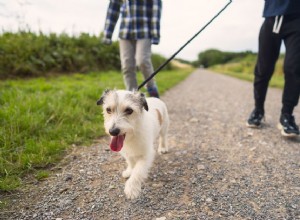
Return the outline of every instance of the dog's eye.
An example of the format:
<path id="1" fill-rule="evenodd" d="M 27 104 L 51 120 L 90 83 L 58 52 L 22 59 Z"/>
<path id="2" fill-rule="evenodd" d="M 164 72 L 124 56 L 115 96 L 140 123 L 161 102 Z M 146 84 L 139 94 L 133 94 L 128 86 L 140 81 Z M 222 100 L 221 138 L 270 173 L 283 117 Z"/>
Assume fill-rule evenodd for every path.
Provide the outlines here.
<path id="1" fill-rule="evenodd" d="M 106 112 L 109 114 L 111 114 L 112 111 L 111 108 L 106 108 Z"/>
<path id="2" fill-rule="evenodd" d="M 127 115 L 131 115 L 133 112 L 134 111 L 130 108 L 126 108 L 125 111 L 125 112 Z"/>

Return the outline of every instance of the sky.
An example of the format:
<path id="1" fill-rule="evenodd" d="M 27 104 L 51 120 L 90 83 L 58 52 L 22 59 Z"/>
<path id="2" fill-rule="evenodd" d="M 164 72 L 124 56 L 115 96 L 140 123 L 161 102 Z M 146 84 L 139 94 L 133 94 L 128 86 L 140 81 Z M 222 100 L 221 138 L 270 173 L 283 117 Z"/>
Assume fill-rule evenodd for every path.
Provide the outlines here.
<path id="1" fill-rule="evenodd" d="M 72 35 L 76 35 L 82 32 L 87 32 L 98 36 L 103 29 L 107 7 L 110 0 L 0 0 L 0 31 L 15 31 L 19 29 L 29 29 L 32 31 L 41 31 L 44 33 L 54 32 L 59 33 L 65 32 Z M 191 61 L 196 60 L 199 53 L 212 48 L 224 51 L 231 51 L 236 52 L 250 50 L 257 53 L 258 43 L 258 35 L 260 27 L 263 21 L 262 14 L 264 0 L 233 0 L 226 10 L 194 40 L 175 57 Z M 154 53 L 158 53 L 168 58 L 172 55 L 196 33 L 222 8 L 229 2 L 226 0 L 163 0 L 163 8 L 161 22 L 161 40 L 159 45 L 153 45 L 152 50 Z M 118 40 L 118 26 L 113 34 L 113 40 Z"/>

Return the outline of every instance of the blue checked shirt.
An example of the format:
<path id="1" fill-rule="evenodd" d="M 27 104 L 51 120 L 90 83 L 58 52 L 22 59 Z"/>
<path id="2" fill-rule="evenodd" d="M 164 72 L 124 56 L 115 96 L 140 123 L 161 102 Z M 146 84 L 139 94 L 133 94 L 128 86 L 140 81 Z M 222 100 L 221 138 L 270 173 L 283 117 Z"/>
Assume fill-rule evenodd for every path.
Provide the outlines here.
<path id="1" fill-rule="evenodd" d="M 158 44 L 160 39 L 160 23 L 162 4 L 161 0 L 110 0 L 105 23 L 103 41 L 104 43 L 109 44 L 113 41 L 111 40 L 115 27 L 121 13 L 121 21 L 119 34 L 119 38 L 122 39 L 134 40 L 143 39 L 151 39 L 152 44 Z"/>

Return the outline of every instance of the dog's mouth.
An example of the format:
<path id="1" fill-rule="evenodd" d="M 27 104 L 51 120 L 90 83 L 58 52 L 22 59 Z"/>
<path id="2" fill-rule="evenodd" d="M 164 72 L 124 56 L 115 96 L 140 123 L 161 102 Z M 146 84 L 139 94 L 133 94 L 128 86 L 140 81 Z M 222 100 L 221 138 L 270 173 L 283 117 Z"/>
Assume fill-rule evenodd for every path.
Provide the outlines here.
<path id="1" fill-rule="evenodd" d="M 110 147 L 112 151 L 118 152 L 122 149 L 125 138 L 125 134 L 121 135 L 115 136 L 112 136 L 111 140 Z"/>

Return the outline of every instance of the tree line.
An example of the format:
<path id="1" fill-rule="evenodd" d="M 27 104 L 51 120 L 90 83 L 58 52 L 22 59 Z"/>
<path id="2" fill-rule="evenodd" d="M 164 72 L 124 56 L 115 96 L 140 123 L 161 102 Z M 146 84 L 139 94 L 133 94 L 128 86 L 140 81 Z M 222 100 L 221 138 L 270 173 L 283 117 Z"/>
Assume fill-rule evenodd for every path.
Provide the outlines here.
<path id="1" fill-rule="evenodd" d="M 213 66 L 219 64 L 225 64 L 229 62 L 236 61 L 240 60 L 248 56 L 256 55 L 256 54 L 250 51 L 240 52 L 225 52 L 215 49 L 210 49 L 208 50 L 207 50 L 198 54 L 198 59 L 194 63 L 195 66 L 200 66 L 205 68 Z"/>

